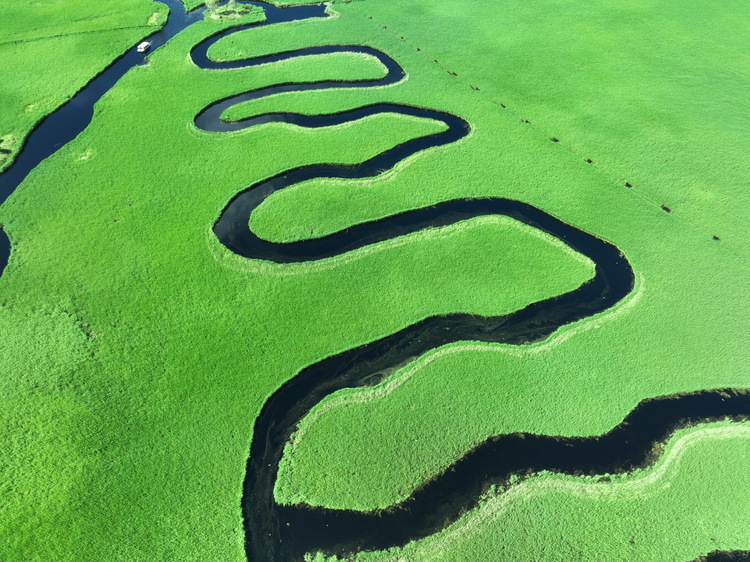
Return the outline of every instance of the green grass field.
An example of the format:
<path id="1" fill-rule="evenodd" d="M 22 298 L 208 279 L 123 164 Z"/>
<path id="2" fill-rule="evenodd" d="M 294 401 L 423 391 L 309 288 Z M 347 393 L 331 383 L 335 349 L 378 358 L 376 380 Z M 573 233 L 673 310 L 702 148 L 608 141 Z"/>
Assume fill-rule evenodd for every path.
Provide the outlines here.
<path id="1" fill-rule="evenodd" d="M 282 266 L 239 258 L 219 244 L 210 229 L 226 203 L 244 187 L 289 168 L 321 162 L 357 163 L 412 138 L 441 131 L 438 122 L 387 114 L 317 131 L 273 124 L 233 133 L 204 133 L 193 125 L 193 117 L 209 103 L 237 93 L 282 82 L 377 78 L 384 69 L 372 58 L 342 54 L 291 60 L 243 70 L 201 71 L 186 58 L 191 46 L 232 22 L 204 21 L 185 30 L 127 75 L 98 103 L 93 123 L 75 140 L 39 166 L 0 210 L 0 221 L 13 242 L 13 255 L 0 281 L 0 367 L 0 442 L 6 444 L 0 470 L 0 559 L 15 560 L 242 560 L 244 539 L 239 504 L 253 421 L 270 393 L 303 368 L 324 358 L 387 335 L 428 316 L 453 312 L 498 315 L 573 289 L 591 277 L 592 265 L 557 242 L 509 219 L 480 219 L 407 237 L 314 264 Z M 564 2 L 459 5 L 451 0 L 399 4 L 365 0 L 331 5 L 336 18 L 268 26 L 237 33 L 215 45 L 210 56 L 226 61 L 321 44 L 363 44 L 383 50 L 404 67 L 409 79 L 387 87 L 284 94 L 234 107 L 232 119 L 267 112 L 332 113 L 381 101 L 454 112 L 472 124 L 472 134 L 458 142 L 416 155 L 375 179 L 309 181 L 272 196 L 251 219 L 253 230 L 273 241 L 299 240 L 454 198 L 498 196 L 527 202 L 620 247 L 637 273 L 635 291 L 614 309 L 564 328 L 548 341 L 530 346 L 459 344 L 435 350 L 372 389 L 337 392 L 310 414 L 284 459 L 276 490 L 278 501 L 365 510 L 392 506 L 490 435 L 518 432 L 590 436 L 608 431 L 644 398 L 721 387 L 750 388 L 746 245 L 748 159 L 742 150 L 747 124 L 745 5 L 734 1 L 709 8 L 669 1 L 661 5 Z M 609 483 L 546 474 L 535 476 L 488 500 L 441 534 L 395 552 L 360 555 L 360 560 L 495 560 L 563 560 L 580 555 L 587 560 L 686 560 L 718 548 L 750 548 L 744 507 L 750 498 L 743 467 L 748 458 L 747 424 L 719 423 L 683 431 L 673 438 L 655 466 Z M 22 82 L 20 65 L 0 69 L 1 124 L 18 138 L 141 35 L 157 5 L 144 0 L 122 15 L 138 23 L 84 52 L 73 46 L 76 65 L 38 70 L 61 83 Z M 84 18 L 69 29 L 91 32 L 94 20 Z M 39 54 L 23 50 L 33 64 L 53 65 Z M 22 33 L 40 37 L 42 27 L 31 21 Z M 38 115 L 23 112 L 31 103 L 41 104 Z M 28 44 L 51 50 L 47 39 Z"/>
<path id="2" fill-rule="evenodd" d="M 336 2 L 337 9 L 352 9 L 372 19 L 373 23 L 411 46 L 444 69 L 459 74 L 455 79 L 478 87 L 486 98 L 505 105 L 519 118 L 528 119 L 541 135 L 556 138 L 579 158 L 590 159 L 614 183 L 631 183 L 636 191 L 657 206 L 663 205 L 710 235 L 717 235 L 744 254 L 749 233 L 746 219 L 750 206 L 746 188 L 750 167 L 744 146 L 750 119 L 750 104 L 747 94 L 750 64 L 744 53 L 748 37 L 747 3 L 733 0 L 707 10 L 704 2 L 655 2 L 647 0 L 583 3 L 576 0 L 546 0 L 538 4 L 512 0 L 501 5 L 489 2 L 473 3 L 469 9 L 462 0 L 416 1 L 405 5 L 385 0 L 366 0 L 345 5 Z"/>

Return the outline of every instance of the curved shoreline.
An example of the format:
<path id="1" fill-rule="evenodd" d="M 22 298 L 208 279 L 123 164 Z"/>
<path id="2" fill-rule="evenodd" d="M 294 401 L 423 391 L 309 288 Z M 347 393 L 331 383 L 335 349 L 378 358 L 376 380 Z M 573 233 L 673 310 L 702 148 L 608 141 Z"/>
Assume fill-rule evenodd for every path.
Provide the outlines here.
<path id="1" fill-rule="evenodd" d="M 750 550 L 740 550 L 728 551 L 714 550 L 696 559 L 691 562 L 750 562 Z"/>
<path id="2" fill-rule="evenodd" d="M 471 548 L 476 539 L 488 532 L 496 535 L 498 549 L 507 553 L 513 541 L 506 539 L 504 522 L 520 507 L 523 513 L 518 514 L 522 521 L 516 521 L 506 529 L 518 539 L 517 531 L 534 524 L 536 509 L 530 509 L 527 502 L 555 502 L 564 498 L 562 509 L 573 507 L 581 517 L 579 525 L 565 526 L 570 520 L 560 520 L 559 537 L 571 537 L 571 531 L 579 526 L 589 531 L 586 543 L 606 530 L 612 522 L 610 517 L 589 517 L 587 507 L 594 509 L 601 505 L 608 512 L 613 505 L 631 505 L 634 501 L 652 516 L 630 520 L 630 533 L 623 533 L 623 526 L 614 533 L 620 538 L 612 543 L 611 557 L 602 557 L 600 550 L 588 552 L 579 548 L 583 544 L 561 540 L 561 550 L 554 549 L 551 556 L 558 560 L 591 559 L 593 552 L 599 552 L 600 560 L 644 560 L 643 553 L 633 549 L 637 543 L 642 545 L 643 536 L 633 542 L 633 533 L 639 529 L 648 536 L 660 536 L 656 530 L 648 531 L 655 522 L 653 506 L 664 502 L 660 510 L 663 516 L 680 513 L 674 498 L 667 499 L 675 491 L 685 501 L 691 496 L 683 480 L 692 472 L 682 462 L 696 454 L 717 469 L 721 461 L 714 455 L 707 455 L 701 449 L 708 444 L 719 442 L 739 444 L 740 447 L 750 445 L 750 423 L 739 424 L 736 420 L 712 421 L 679 428 L 655 448 L 653 462 L 626 472 L 605 475 L 570 474 L 547 471 L 522 475 L 511 483 L 502 484 L 488 490 L 475 508 L 467 512 L 455 523 L 438 533 L 407 545 L 402 550 L 393 548 L 385 557 L 375 556 L 375 560 L 448 560 L 447 552 L 463 553 L 463 547 Z M 671 543 L 664 543 L 661 549 L 650 549 L 648 560 L 662 559 L 679 560 Z M 706 549 L 715 542 L 698 534 L 691 550 L 694 553 Z M 540 545 L 550 545 L 547 533 L 546 540 L 532 541 L 524 545 L 540 553 Z M 622 548 L 624 538 L 629 537 L 628 557 L 621 550 L 615 555 L 618 543 Z M 525 536 L 533 538 L 536 533 L 551 530 L 545 524 Z M 703 501 L 691 506 L 699 510 L 692 514 L 700 520 Z M 527 549 L 525 560 L 536 560 Z M 723 488 L 725 501 L 732 491 Z M 539 560 L 548 560 L 549 550 Z M 705 485 L 711 486 L 711 480 L 703 479 Z M 600 546 L 610 545 L 605 539 Z"/>
<path id="3" fill-rule="evenodd" d="M 27 134 L 14 160 L 0 175 L 0 205 L 4 202 L 37 166 L 45 159 L 54 154 L 78 136 L 90 123 L 94 114 L 94 105 L 105 94 L 132 68 L 141 64 L 150 53 L 139 53 L 135 44 L 108 64 L 83 87 L 59 107 L 38 121 Z M 200 20 L 203 11 L 198 9 L 186 12 L 181 0 L 153 0 L 165 4 L 169 9 L 167 21 L 160 29 L 138 41 L 148 39 L 152 44 L 152 51 L 166 43 L 169 39 L 193 23 Z M 11 245 L 7 233 L 0 227 L 0 278 L 10 259 Z"/>
<path id="4" fill-rule="evenodd" d="M 602 435 L 589 437 L 565 437 L 520 433 L 497 436 L 479 445 L 414 492 L 409 498 L 384 510 L 365 512 L 285 505 L 278 508 L 283 528 L 303 528 L 315 541 L 298 544 L 293 556 L 300 558 L 312 546 L 329 554 L 344 554 L 361 550 L 378 550 L 403 546 L 412 541 L 432 535 L 459 519 L 464 512 L 477 506 L 493 485 L 503 490 L 508 489 L 512 477 L 546 471 L 571 475 L 591 476 L 632 472 L 652 465 L 660 457 L 661 447 L 676 430 L 702 423 L 725 420 L 750 421 L 750 392 L 738 392 L 730 388 L 657 398 L 643 401 L 610 431 Z M 368 529 L 383 530 L 377 534 L 363 532 Z M 415 520 L 421 524 L 417 527 L 412 524 Z"/>
<path id="5" fill-rule="evenodd" d="M 74 139 L 90 124 L 94 114 L 94 105 L 105 94 L 132 68 L 143 63 L 145 59 L 170 39 L 194 23 L 202 21 L 203 11 L 201 6 L 187 12 L 181 0 L 153 0 L 168 6 L 169 12 L 166 24 L 155 32 L 145 37 L 152 44 L 148 53 L 138 53 L 136 44 L 108 64 L 72 97 L 56 109 L 38 121 L 26 136 L 14 160 L 0 175 L 0 204 L 2 204 L 41 162 L 58 151 Z M 215 36 L 220 36 L 247 28 L 296 18 L 295 9 L 275 7 L 263 2 L 241 2 L 263 8 L 270 17 L 266 21 L 243 25 L 218 32 Z M 7 233 L 0 227 L 0 277 L 4 271 L 10 257 L 11 245 Z M 324 14 L 324 6 L 313 6 L 305 12 Z"/>

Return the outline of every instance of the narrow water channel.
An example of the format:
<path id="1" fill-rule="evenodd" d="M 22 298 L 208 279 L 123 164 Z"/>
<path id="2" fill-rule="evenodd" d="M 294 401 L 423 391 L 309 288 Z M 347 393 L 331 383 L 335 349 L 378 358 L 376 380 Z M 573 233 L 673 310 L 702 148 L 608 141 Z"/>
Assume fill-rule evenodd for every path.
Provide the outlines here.
<path id="1" fill-rule="evenodd" d="M 284 446 L 302 418 L 325 397 L 342 388 L 371 386 L 428 351 L 455 341 L 478 341 L 522 345 L 546 339 L 560 327 L 601 312 L 615 305 L 633 289 L 634 276 L 629 264 L 616 247 L 522 202 L 499 198 L 453 200 L 358 225 L 323 238 L 286 244 L 271 243 L 256 236 L 247 226 L 251 213 L 274 192 L 313 178 L 359 178 L 376 176 L 417 152 L 459 141 L 469 133 L 470 125 L 458 116 L 434 110 L 385 102 L 331 115 L 312 116 L 284 113 L 262 115 L 237 122 L 221 121 L 222 112 L 235 104 L 283 92 L 343 88 L 357 88 L 395 84 L 404 78 L 404 70 L 386 54 L 369 47 L 353 45 L 321 46 L 231 62 L 214 62 L 207 57 L 208 48 L 220 39 L 248 27 L 326 16 L 324 5 L 281 8 L 258 2 L 245 2 L 265 9 L 265 23 L 238 26 L 221 32 L 197 44 L 190 53 L 194 63 L 207 71 L 250 67 L 270 62 L 313 54 L 360 52 L 378 58 L 387 70 L 385 77 L 371 80 L 282 84 L 220 100 L 199 112 L 194 122 L 202 129 L 217 132 L 238 130 L 269 122 L 293 123 L 305 127 L 330 126 L 385 112 L 439 120 L 447 126 L 445 132 L 413 139 L 357 165 L 323 164 L 293 169 L 249 186 L 230 200 L 213 227 L 217 237 L 230 251 L 247 258 L 288 264 L 323 259 L 428 228 L 446 226 L 480 216 L 504 215 L 551 234 L 596 263 L 595 277 L 574 291 L 535 303 L 512 314 L 494 317 L 458 314 L 430 317 L 389 336 L 326 359 L 301 371 L 268 398 L 254 426 L 243 488 L 242 507 L 248 560 L 259 561 L 300 560 L 305 553 L 318 550 L 339 554 L 398 546 L 441 530 L 475 504 L 492 483 L 502 486 L 511 475 L 540 470 L 593 474 L 629 470 L 649 462 L 653 446 L 681 425 L 731 416 L 741 420 L 750 417 L 750 397 L 729 388 L 644 402 L 607 436 L 587 438 L 505 435 L 488 440 L 414 493 L 412 499 L 383 514 L 277 505 L 272 493 Z M 43 120 L 28 138 L 16 161 L 0 178 L 0 204 L 40 162 L 76 137 L 91 122 L 94 104 L 132 67 L 144 61 L 133 47 L 66 104 Z M 186 13 L 178 0 L 164 0 L 172 12 L 166 27 L 149 38 L 154 49 L 203 16 L 200 9 Z M 0 273 L 5 266 L 10 248 L 6 235 L 0 232 Z"/>

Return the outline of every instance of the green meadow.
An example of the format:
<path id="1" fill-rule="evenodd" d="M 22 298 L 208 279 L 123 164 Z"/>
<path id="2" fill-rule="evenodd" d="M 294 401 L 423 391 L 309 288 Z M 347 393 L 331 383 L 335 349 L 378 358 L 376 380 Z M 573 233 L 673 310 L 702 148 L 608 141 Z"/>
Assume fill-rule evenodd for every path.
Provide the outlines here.
<path id="1" fill-rule="evenodd" d="M 192 46 L 233 22 L 198 21 L 150 55 L 148 65 L 134 68 L 98 103 L 91 126 L 37 168 L 0 209 L 0 220 L 14 247 L 0 283 L 0 430 L 0 559 L 14 560 L 244 560 L 240 498 L 253 423 L 267 397 L 306 366 L 395 332 L 428 316 L 458 312 L 496 316 L 574 289 L 593 276 L 593 264 L 554 239 L 506 217 L 486 217 L 389 241 L 316 263 L 289 266 L 239 258 L 221 246 L 210 229 L 227 202 L 245 187 L 291 168 L 325 162 L 358 163 L 414 138 L 443 131 L 443 123 L 388 113 L 318 130 L 271 123 L 232 133 L 206 133 L 193 126 L 194 115 L 213 101 L 278 83 L 379 78 L 385 69 L 371 57 L 349 54 L 302 57 L 242 70 L 200 70 L 187 57 Z M 366 45 L 384 51 L 403 67 L 408 78 L 393 86 L 287 93 L 237 105 L 224 117 L 236 119 L 269 112 L 332 113 L 386 101 L 450 112 L 470 122 L 473 131 L 460 141 L 415 155 L 373 179 L 308 181 L 271 196 L 249 220 L 254 232 L 272 241 L 302 240 L 454 198 L 505 197 L 526 202 L 620 247 L 637 276 L 633 293 L 609 311 L 562 328 L 547 341 L 524 347 L 463 342 L 431 351 L 374 387 L 336 392 L 311 411 L 286 449 L 276 486 L 277 501 L 367 511 L 396 504 L 491 435 L 520 432 L 581 437 L 606 433 L 644 399 L 705 389 L 750 387 L 748 334 L 746 188 L 750 162 L 742 147 L 748 128 L 746 5 L 626 2 L 475 2 L 333 2 L 331 18 L 271 25 L 235 33 L 212 47 L 210 57 L 228 61 L 319 45 Z M 535 475 L 488 499 L 443 532 L 396 551 L 360 554 L 358 560 L 557 560 L 687 560 L 717 549 L 748 549 L 747 424 L 720 422 L 682 430 L 672 437 L 655 465 L 607 481 L 550 474 Z M 48 20 L 65 24 L 71 36 L 13 43 L 47 80 L 22 81 L 22 60 L 0 69 L 0 126 L 18 139 L 129 46 L 163 22 L 164 9 L 146 0 L 109 10 L 77 0 L 80 10 L 50 2 Z M 55 65 L 31 49 L 64 49 L 64 41 L 81 41 L 95 30 L 103 39 L 70 46 L 68 66 Z M 17 18 L 19 37 L 41 37 L 46 26 Z"/>

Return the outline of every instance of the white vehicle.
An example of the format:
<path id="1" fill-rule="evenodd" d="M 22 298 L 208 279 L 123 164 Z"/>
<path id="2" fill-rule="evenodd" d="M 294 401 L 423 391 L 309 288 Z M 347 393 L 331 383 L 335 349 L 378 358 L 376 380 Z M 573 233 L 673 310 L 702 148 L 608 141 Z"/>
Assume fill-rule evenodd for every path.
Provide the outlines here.
<path id="1" fill-rule="evenodd" d="M 142 53 L 144 53 L 148 51 L 151 45 L 148 41 L 142 41 L 137 47 L 137 52 Z"/>

